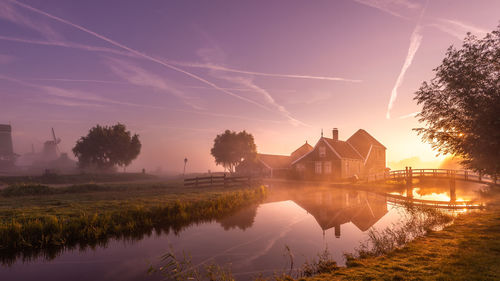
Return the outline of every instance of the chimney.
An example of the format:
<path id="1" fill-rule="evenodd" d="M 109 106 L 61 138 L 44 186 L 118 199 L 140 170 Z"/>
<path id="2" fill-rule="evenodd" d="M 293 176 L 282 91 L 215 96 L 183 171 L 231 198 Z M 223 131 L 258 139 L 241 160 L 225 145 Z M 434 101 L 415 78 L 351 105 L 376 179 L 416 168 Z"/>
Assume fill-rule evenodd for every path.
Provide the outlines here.
<path id="1" fill-rule="evenodd" d="M 337 128 L 333 128 L 332 133 L 332 138 L 334 141 L 338 141 L 338 130 Z"/>

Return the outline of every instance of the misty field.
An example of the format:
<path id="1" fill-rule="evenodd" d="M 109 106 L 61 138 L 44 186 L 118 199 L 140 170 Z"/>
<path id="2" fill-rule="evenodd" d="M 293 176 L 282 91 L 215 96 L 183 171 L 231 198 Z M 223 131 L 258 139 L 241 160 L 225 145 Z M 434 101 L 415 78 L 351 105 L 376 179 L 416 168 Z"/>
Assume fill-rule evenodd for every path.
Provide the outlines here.
<path id="1" fill-rule="evenodd" d="M 239 188 L 235 187 L 225 188 L 185 188 L 180 180 L 160 183 L 110 184 L 86 184 L 61 187 L 52 187 L 36 183 L 26 184 L 12 184 L 0 192 L 0 250 L 4 253 L 2 262 L 10 262 L 23 251 L 56 250 L 43 253 L 49 257 L 64 247 L 91 246 L 104 243 L 111 238 L 139 238 L 149 234 L 153 231 L 160 232 L 178 231 L 193 222 L 202 222 L 221 217 L 246 205 L 259 201 L 264 198 L 267 190 L 263 187 Z"/>

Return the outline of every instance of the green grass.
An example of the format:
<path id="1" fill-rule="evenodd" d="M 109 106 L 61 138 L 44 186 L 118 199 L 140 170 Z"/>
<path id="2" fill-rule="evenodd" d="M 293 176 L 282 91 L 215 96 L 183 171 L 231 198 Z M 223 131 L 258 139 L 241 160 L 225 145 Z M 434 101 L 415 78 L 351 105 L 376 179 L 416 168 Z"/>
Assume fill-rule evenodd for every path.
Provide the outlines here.
<path id="1" fill-rule="evenodd" d="M 496 189 L 486 193 L 491 200 L 488 210 L 463 214 L 457 217 L 452 224 L 437 232 L 430 232 L 425 236 L 416 239 L 405 246 L 378 257 L 368 257 L 355 259 L 351 257 L 347 262 L 350 267 L 339 267 L 329 273 L 325 273 L 308 278 L 306 280 L 436 280 L 500 280 L 500 203 L 500 190 Z"/>
<path id="2" fill-rule="evenodd" d="M 102 173 L 98 174 L 84 173 L 80 174 L 61 175 L 57 174 L 50 174 L 35 176 L 0 176 L 0 184 L 13 184 L 27 182 L 45 184 L 77 184 L 93 182 L 119 182 L 153 180 L 157 178 L 152 175 L 140 173 Z"/>
<path id="3" fill-rule="evenodd" d="M 246 205 L 260 201 L 266 194 L 265 187 L 241 188 L 184 188 L 180 182 L 152 184 L 76 185 L 58 188 L 34 184 L 10 186 L 0 194 L 0 254 L 3 263 L 10 263 L 20 256 L 27 257 L 41 255 L 51 258 L 64 248 L 92 246 L 105 243 L 111 238 L 122 238 L 139 239 L 153 231 L 158 233 L 172 231 L 176 232 L 194 222 L 201 222 L 223 217 Z"/>

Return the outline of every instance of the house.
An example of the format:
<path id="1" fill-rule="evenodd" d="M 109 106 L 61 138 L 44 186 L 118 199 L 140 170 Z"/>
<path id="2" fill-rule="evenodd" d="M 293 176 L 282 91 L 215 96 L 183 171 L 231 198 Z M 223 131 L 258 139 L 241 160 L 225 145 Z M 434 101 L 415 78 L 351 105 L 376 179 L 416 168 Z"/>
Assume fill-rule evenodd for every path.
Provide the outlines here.
<path id="1" fill-rule="evenodd" d="M 332 138 L 321 137 L 312 150 L 290 163 L 290 168 L 297 177 L 305 179 L 319 179 L 326 180 L 350 178 L 355 176 L 360 177 L 370 174 L 377 173 L 383 173 L 385 170 L 385 156 L 386 148 L 366 131 L 361 129 L 356 132 L 346 141 L 342 141 L 338 139 L 338 129 L 334 128 L 332 131 Z"/>
<path id="2" fill-rule="evenodd" d="M 300 179 L 315 180 L 333 180 L 350 178 L 355 176 L 360 177 L 373 174 L 384 173 L 386 169 L 386 147 L 384 146 L 366 131 L 362 129 L 358 130 L 346 141 L 339 140 L 339 129 L 333 128 L 331 138 L 324 137 L 322 132 L 321 137 L 313 148 L 307 141 L 289 155 L 257 154 L 255 161 L 244 161 L 237 167 L 236 171 L 241 174 L 275 178 L 291 177 Z"/>
<path id="3" fill-rule="evenodd" d="M 244 161 L 236 167 L 236 172 L 240 174 L 255 176 L 259 176 L 273 178 L 281 178 L 289 176 L 291 162 L 301 157 L 313 149 L 313 147 L 306 142 L 306 143 L 294 151 L 289 155 L 280 155 L 264 154 L 258 153 L 254 161 Z"/>

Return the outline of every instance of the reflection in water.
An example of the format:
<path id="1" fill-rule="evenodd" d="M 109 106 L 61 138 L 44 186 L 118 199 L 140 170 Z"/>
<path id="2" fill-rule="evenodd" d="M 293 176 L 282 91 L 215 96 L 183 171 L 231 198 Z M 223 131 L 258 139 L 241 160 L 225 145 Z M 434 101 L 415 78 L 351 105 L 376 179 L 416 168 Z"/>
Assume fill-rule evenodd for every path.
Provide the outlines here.
<path id="1" fill-rule="evenodd" d="M 477 191 L 486 186 L 484 185 L 470 182 L 440 179 L 421 179 L 421 181 L 406 188 L 404 192 L 395 192 L 391 193 L 405 196 L 409 198 L 434 201 L 459 202 L 468 202 L 481 203 Z"/>
<path id="2" fill-rule="evenodd" d="M 51 260 L 40 258 L 24 263 L 14 257 L 12 267 L 0 267 L 0 276 L 2 280 L 39 280 L 41 276 L 49 280 L 148 280 L 161 280 L 162 276 L 147 276 L 146 271 L 150 263 L 156 263 L 170 248 L 179 253 L 185 252 L 191 256 L 193 264 L 200 265 L 204 263 L 231 264 L 231 269 L 238 280 L 250 280 L 261 272 L 266 275 L 285 269 L 287 262 L 283 256 L 285 246 L 289 247 L 295 256 L 295 265 L 300 265 L 307 259 L 311 259 L 327 248 L 339 265 L 344 264 L 343 252 L 352 252 L 363 241 L 367 240 L 367 232 L 370 228 L 381 229 L 390 226 L 404 217 L 404 208 L 388 203 L 387 197 L 379 194 L 345 188 L 275 186 L 271 186 L 268 197 L 263 204 L 251 206 L 212 221 L 200 221 L 180 227 L 177 232 L 157 231 L 150 230 L 137 236 L 137 240 L 111 240 L 106 242 L 104 247 L 97 245 L 96 249 L 88 248 L 83 250 L 73 249 L 50 254 Z M 447 198 L 439 197 L 450 192 L 449 187 L 441 188 L 435 185 L 419 183 L 410 193 L 415 198 L 435 198 L 451 200 L 449 194 Z M 474 190 L 457 183 L 456 190 L 456 200 L 470 200 L 474 198 Z M 402 190 L 399 194 L 404 194 L 407 190 Z"/>
<path id="3" fill-rule="evenodd" d="M 364 191 L 359 191 L 344 189 L 336 189 L 335 192 L 327 188 L 305 189 L 302 188 L 279 192 L 281 194 L 277 196 L 279 201 L 291 200 L 313 216 L 323 231 L 334 228 L 335 235 L 338 239 L 341 234 L 341 225 L 351 222 L 361 231 L 366 231 L 388 212 L 386 197 L 381 195 Z"/>

